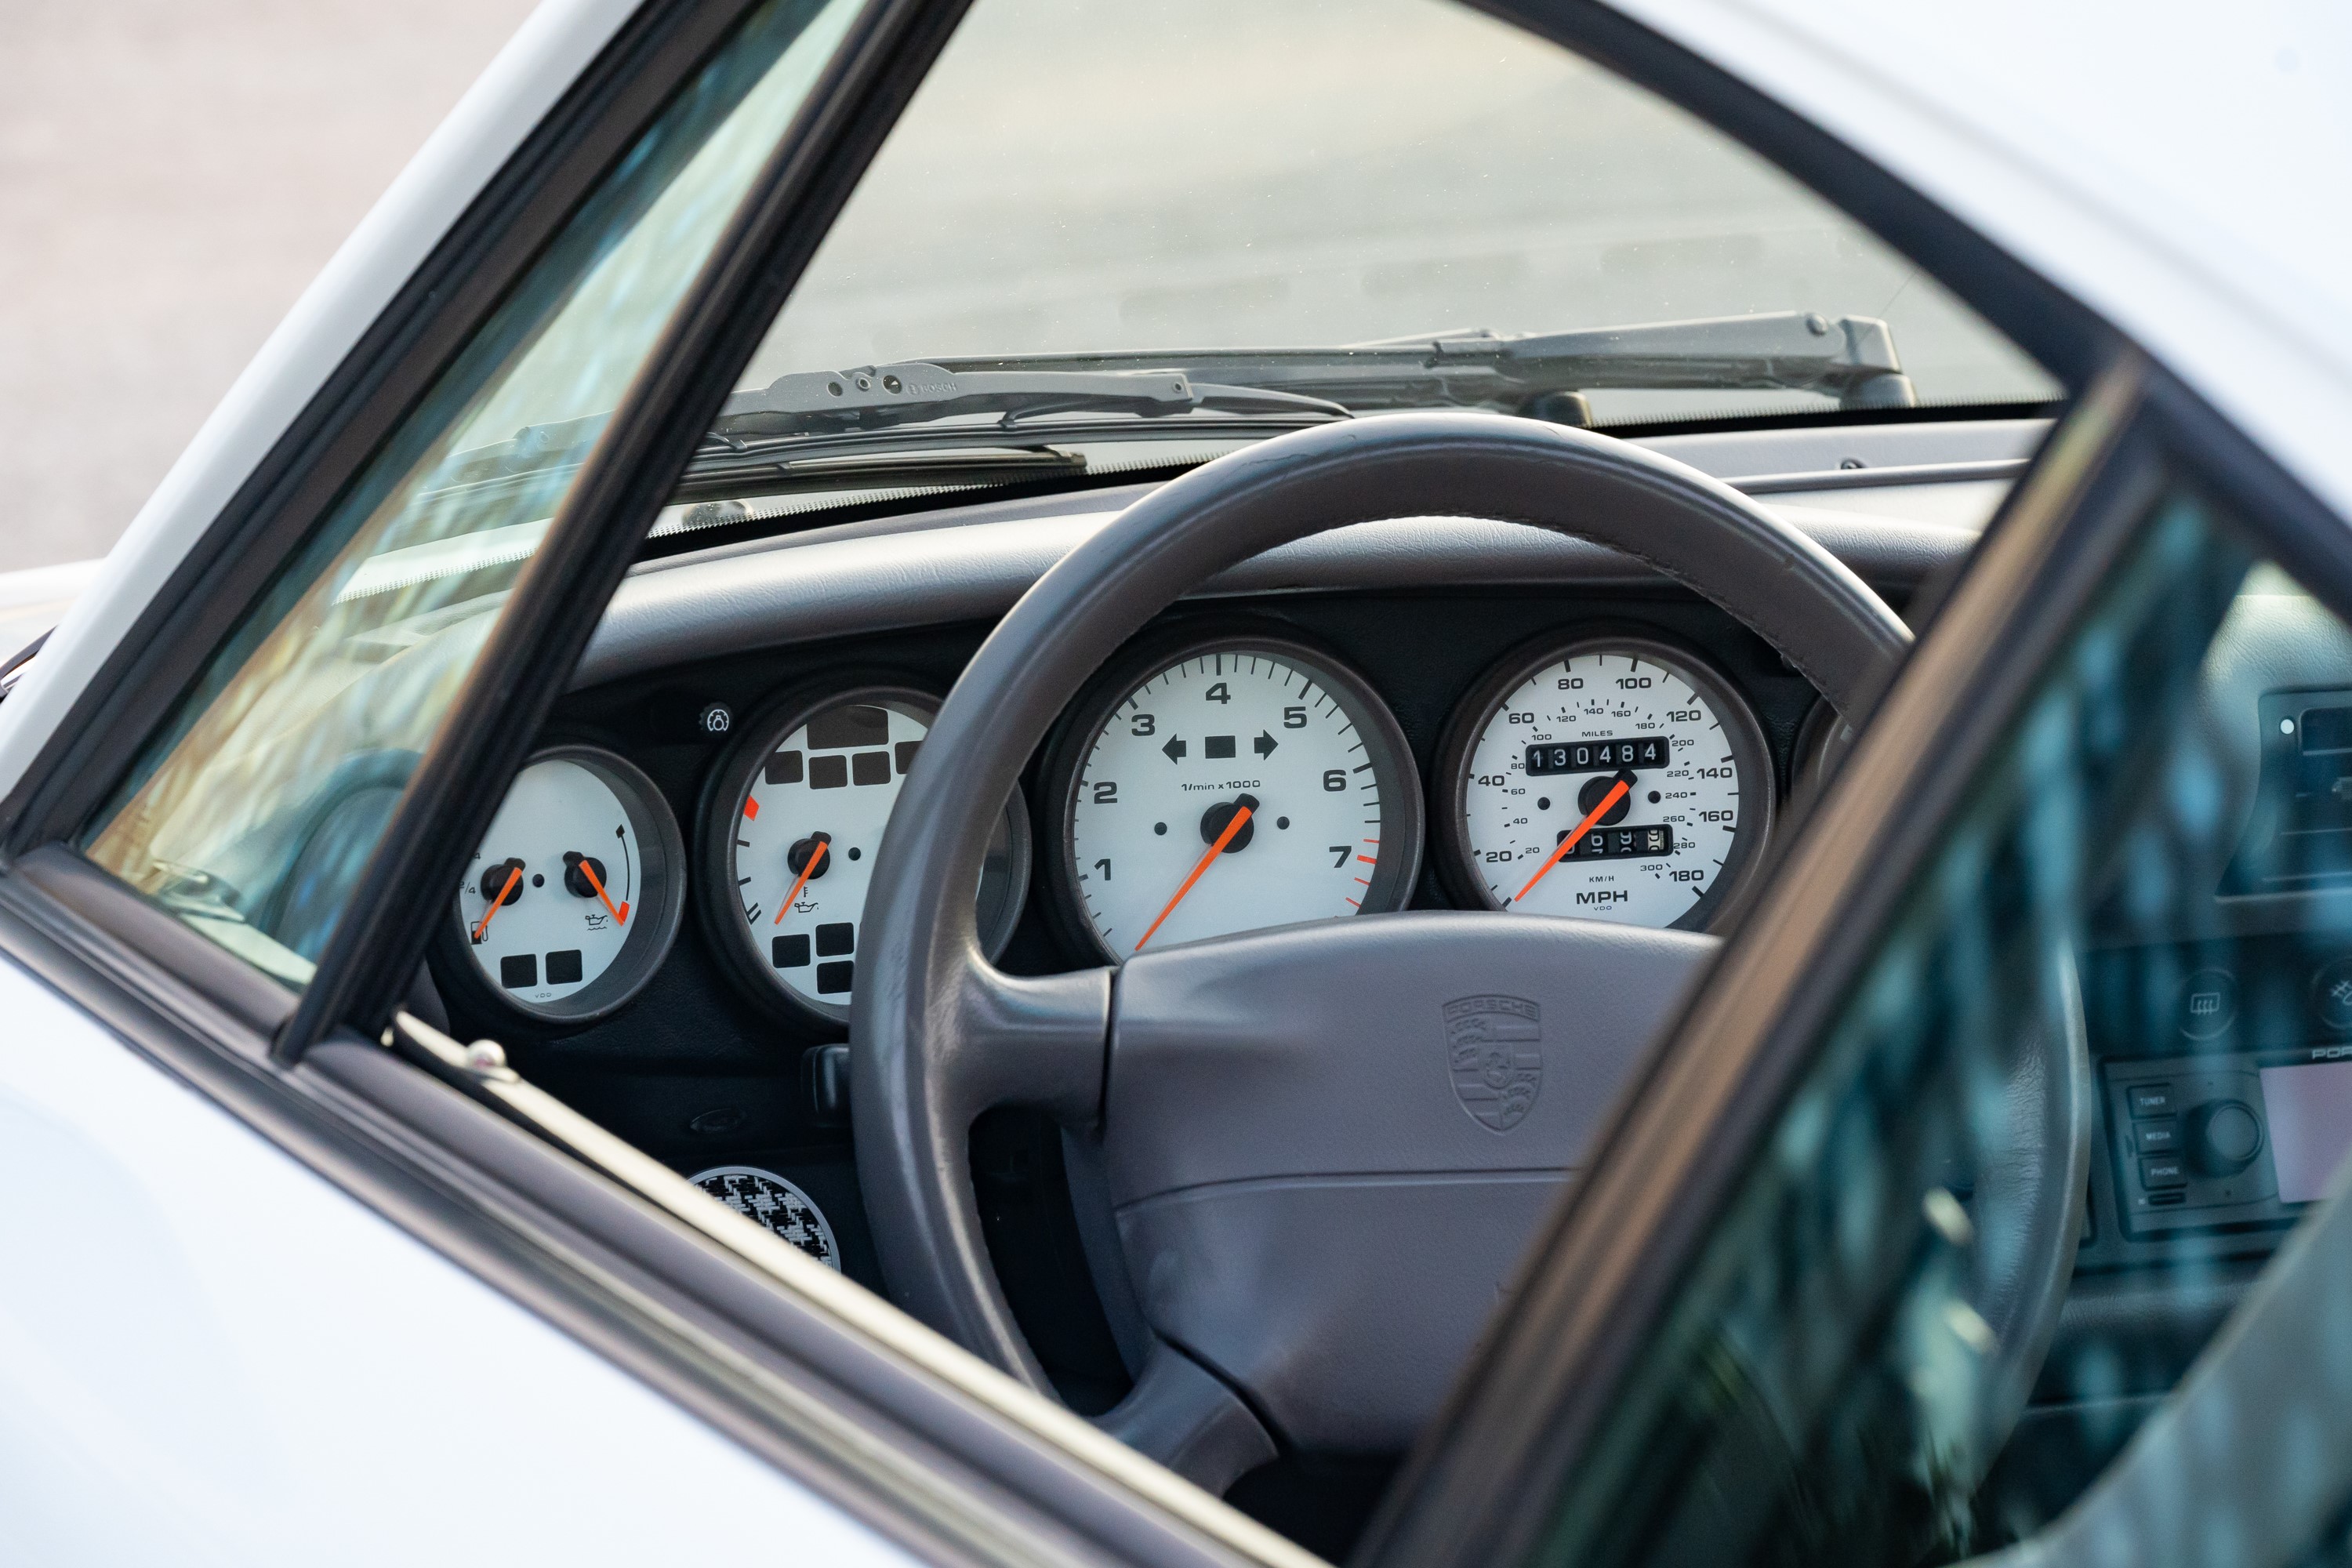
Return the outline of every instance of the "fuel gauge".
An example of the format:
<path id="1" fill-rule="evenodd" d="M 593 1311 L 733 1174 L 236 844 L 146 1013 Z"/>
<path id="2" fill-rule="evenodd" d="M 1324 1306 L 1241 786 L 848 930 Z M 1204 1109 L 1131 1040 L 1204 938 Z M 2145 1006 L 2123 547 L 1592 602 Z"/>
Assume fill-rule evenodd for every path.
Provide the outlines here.
<path id="1" fill-rule="evenodd" d="M 546 1025 L 579 1026 L 608 1016 L 636 994 L 666 957 L 681 919 L 683 845 L 674 819 L 650 780 L 622 758 L 595 748 L 567 745 L 537 753 L 516 779 L 461 880 L 451 921 L 440 942 L 440 976 L 474 1002 L 503 1007 Z"/>

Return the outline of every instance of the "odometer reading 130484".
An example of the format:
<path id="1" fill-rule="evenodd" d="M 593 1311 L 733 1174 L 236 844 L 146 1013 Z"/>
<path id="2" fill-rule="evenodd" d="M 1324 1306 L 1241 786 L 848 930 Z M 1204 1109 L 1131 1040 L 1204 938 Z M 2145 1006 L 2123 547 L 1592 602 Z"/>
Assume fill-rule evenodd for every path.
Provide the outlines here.
<path id="1" fill-rule="evenodd" d="M 1444 752 L 1452 790 L 1449 880 L 1486 908 L 1663 927 L 1697 928 L 1707 923 L 1759 848 L 1772 814 L 1769 753 L 1753 715 L 1727 682 L 1694 655 L 1644 639 L 1616 637 L 1527 650 L 1492 671 L 1465 702 Z"/>
<path id="2" fill-rule="evenodd" d="M 1253 637 L 1170 648 L 1118 668 L 1095 689 L 1057 763 L 1064 823 L 1058 879 L 1069 920 L 1114 961 L 1181 942 L 1277 925 L 1396 909 L 1409 894 L 1420 855 L 1421 813 L 1417 781 L 1401 732 L 1384 706 L 1359 678 L 1319 651 Z"/>

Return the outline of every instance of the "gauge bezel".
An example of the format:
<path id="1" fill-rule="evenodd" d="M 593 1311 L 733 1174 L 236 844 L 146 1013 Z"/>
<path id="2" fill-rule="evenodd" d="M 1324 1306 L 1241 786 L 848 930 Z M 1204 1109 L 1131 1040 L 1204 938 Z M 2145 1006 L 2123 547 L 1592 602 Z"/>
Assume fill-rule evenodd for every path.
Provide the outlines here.
<path id="1" fill-rule="evenodd" d="M 1665 929 L 1703 931 L 1719 929 L 1745 900 L 1742 896 L 1775 826 L 1780 792 L 1775 760 L 1752 704 L 1714 661 L 1691 645 L 1645 628 L 1601 622 L 1557 630 L 1521 644 L 1490 668 L 1458 699 L 1441 742 L 1435 775 L 1444 804 L 1434 828 L 1439 843 L 1438 874 L 1447 892 L 1465 908 L 1495 911 L 1502 907 L 1477 871 L 1469 841 L 1466 803 L 1472 750 L 1507 698 L 1548 666 L 1591 653 L 1624 652 L 1672 666 L 1688 679 L 1721 717 L 1743 784 L 1742 817 L 1721 871 L 1706 893 Z M 1757 809 L 1745 809 L 1749 780 L 1756 781 Z"/>
<path id="2" fill-rule="evenodd" d="M 744 921 L 730 862 L 734 826 L 755 775 L 781 740 L 823 711 L 848 703 L 915 709 L 929 729 L 945 699 L 938 690 L 891 672 L 850 671 L 796 683 L 764 700 L 751 717 L 735 724 L 731 739 L 710 771 L 698 808 L 697 904 L 704 932 L 722 968 L 741 992 L 772 1014 L 836 1035 L 849 1023 L 852 1006 L 802 995 L 780 978 Z M 982 951 L 992 960 L 1009 942 L 1026 903 L 1032 874 L 1033 847 L 1027 800 L 1016 784 L 1005 808 L 1011 887 L 995 918 L 978 932 Z"/>
<path id="3" fill-rule="evenodd" d="M 588 770 L 614 793 L 635 834 L 642 860 L 643 887 L 634 907 L 638 918 L 611 963 L 596 980 L 553 1004 L 525 1003 L 488 980 L 474 957 L 460 904 L 455 891 L 429 951 L 436 980 L 464 1007 L 523 1021 L 540 1035 L 551 1037 L 578 1031 L 610 1017 L 636 998 L 667 958 L 685 914 L 687 849 L 680 828 L 658 786 L 642 770 L 605 747 L 574 742 L 534 750 L 517 774 L 547 761 L 569 761 Z"/>
<path id="4" fill-rule="evenodd" d="M 1360 915 L 1391 912 L 1406 905 L 1417 882 L 1426 836 L 1426 809 L 1417 761 L 1392 710 L 1369 680 L 1337 651 L 1286 626 L 1222 619 L 1171 627 L 1131 644 L 1088 683 L 1066 710 L 1048 747 L 1043 771 L 1045 805 L 1038 827 L 1047 846 L 1048 921 L 1071 950 L 1115 966 L 1123 962 L 1097 934 L 1078 888 L 1074 844 L 1079 774 L 1104 727 L 1134 689 L 1164 668 L 1194 658 L 1238 650 L 1266 655 L 1311 667 L 1323 685 L 1350 702 L 1379 777 L 1392 778 L 1404 812 L 1394 834 L 1386 821 L 1387 788 L 1384 782 L 1382 848 L 1396 842 L 1401 851 L 1393 864 L 1384 852 L 1360 902 Z"/>

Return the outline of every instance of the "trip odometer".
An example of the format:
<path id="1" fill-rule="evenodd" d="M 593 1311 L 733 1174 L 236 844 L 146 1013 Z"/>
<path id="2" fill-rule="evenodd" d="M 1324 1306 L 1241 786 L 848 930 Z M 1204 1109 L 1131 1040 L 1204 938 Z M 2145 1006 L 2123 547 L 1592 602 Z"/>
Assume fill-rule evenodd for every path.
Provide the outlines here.
<path id="1" fill-rule="evenodd" d="M 1050 767 L 1060 813 L 1055 879 L 1065 920 L 1114 962 L 1148 948 L 1283 924 L 1395 910 L 1408 898 L 1419 864 L 1423 816 L 1415 769 L 1397 722 L 1367 684 L 1330 656 L 1294 642 L 1245 633 L 1160 647 L 1118 667 L 1082 699 Z"/>
<path id="2" fill-rule="evenodd" d="M 1769 832 L 1773 798 L 1769 753 L 1753 714 L 1724 679 L 1691 652 L 1640 637 L 1607 637 L 1525 648 L 1489 673 L 1464 700 L 1443 750 L 1440 773 L 1451 794 L 1440 827 L 1448 844 L 1444 870 L 1457 893 L 1486 908 L 1662 927 L 1703 929 L 1724 905 Z"/>

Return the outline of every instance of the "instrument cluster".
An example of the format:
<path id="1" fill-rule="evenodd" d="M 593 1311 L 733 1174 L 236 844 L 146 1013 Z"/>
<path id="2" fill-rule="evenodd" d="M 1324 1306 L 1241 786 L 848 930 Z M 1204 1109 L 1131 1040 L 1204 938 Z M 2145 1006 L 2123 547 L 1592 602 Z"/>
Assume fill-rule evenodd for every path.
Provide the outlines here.
<path id="1" fill-rule="evenodd" d="M 1519 646 L 1460 690 L 1424 770 L 1381 691 L 1334 649 L 1290 630 L 1235 619 L 1144 637 L 1072 702 L 1034 771 L 1035 805 L 1017 788 L 1003 808 L 974 895 L 982 949 L 993 959 L 1013 938 L 1034 891 L 1066 962 L 1121 963 L 1141 951 L 1280 925 L 1397 910 L 1411 902 L 1663 927 L 1701 929 L 1724 922 L 1758 865 L 1776 814 L 1774 759 L 1753 708 L 1721 668 L 1696 648 L 1644 627 L 1580 625 Z M 739 724 L 703 774 L 691 853 L 660 792 L 624 757 L 594 745 L 563 745 L 537 753 L 516 780 L 457 892 L 435 958 L 443 984 L 548 1036 L 585 1027 L 629 1002 L 661 966 L 691 901 L 711 957 L 741 994 L 773 1016 L 837 1036 L 875 956 L 862 946 L 865 893 L 894 805 L 943 697 L 920 680 L 877 669 L 783 689 Z"/>

